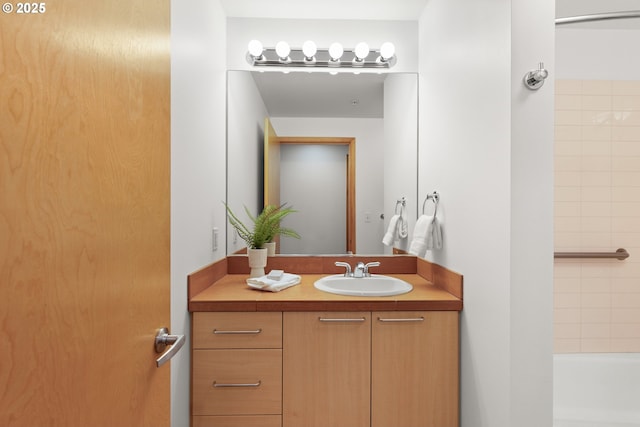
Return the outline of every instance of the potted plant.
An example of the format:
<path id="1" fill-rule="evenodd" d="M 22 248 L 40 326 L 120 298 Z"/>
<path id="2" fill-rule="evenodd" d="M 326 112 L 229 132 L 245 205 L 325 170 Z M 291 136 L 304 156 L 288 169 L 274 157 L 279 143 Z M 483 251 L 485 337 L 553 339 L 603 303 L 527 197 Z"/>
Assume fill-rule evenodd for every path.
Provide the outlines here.
<path id="1" fill-rule="evenodd" d="M 276 242 L 273 240 L 278 236 L 294 237 L 299 239 L 300 235 L 293 229 L 287 228 L 281 226 L 281 221 L 289 214 L 297 211 L 283 203 L 283 205 L 277 207 L 273 205 L 269 205 L 264 208 L 263 212 L 267 211 L 263 219 L 269 224 L 266 227 L 268 231 L 267 242 L 262 246 L 268 248 L 268 255 L 270 256 L 275 255 L 276 249 Z"/>
<path id="2" fill-rule="evenodd" d="M 283 218 L 289 214 L 296 211 L 284 204 L 280 206 L 267 205 L 258 216 L 253 216 L 245 205 L 244 210 L 253 223 L 253 227 L 246 226 L 229 207 L 225 204 L 228 214 L 229 221 L 240 237 L 246 243 L 251 271 L 251 277 L 259 277 L 264 275 L 268 251 L 265 245 L 278 235 L 282 235 L 299 238 L 299 234 L 293 230 L 281 227 L 280 223 Z"/>

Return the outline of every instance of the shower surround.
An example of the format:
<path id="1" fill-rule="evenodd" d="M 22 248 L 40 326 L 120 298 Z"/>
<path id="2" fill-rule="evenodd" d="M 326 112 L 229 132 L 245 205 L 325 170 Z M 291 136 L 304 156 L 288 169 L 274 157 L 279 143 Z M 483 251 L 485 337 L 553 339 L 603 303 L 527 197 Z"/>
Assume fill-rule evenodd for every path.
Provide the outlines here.
<path id="1" fill-rule="evenodd" d="M 555 251 L 603 251 L 612 252 L 619 248 L 626 248 L 631 255 L 626 261 L 565 259 L 555 261 L 554 305 L 554 352 L 559 353 L 600 352 L 640 352 L 640 81 L 602 80 L 556 80 L 555 127 Z"/>

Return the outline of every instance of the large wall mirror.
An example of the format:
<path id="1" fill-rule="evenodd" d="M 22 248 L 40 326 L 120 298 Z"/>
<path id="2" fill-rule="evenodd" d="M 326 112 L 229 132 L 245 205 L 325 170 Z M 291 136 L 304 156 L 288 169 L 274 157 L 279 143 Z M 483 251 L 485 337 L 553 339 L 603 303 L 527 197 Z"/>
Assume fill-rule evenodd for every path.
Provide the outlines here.
<path id="1" fill-rule="evenodd" d="M 279 202 L 291 204 L 298 212 L 286 218 L 284 225 L 299 232 L 301 239 L 282 238 L 279 248 L 281 254 L 344 254 L 350 251 L 359 254 L 391 254 L 393 248 L 382 244 L 382 240 L 390 219 L 397 211 L 396 202 L 405 199 L 404 213 L 411 229 L 417 217 L 417 141 L 418 79 L 416 73 L 341 73 L 334 75 L 328 73 L 228 71 L 227 79 L 227 204 L 245 219 L 244 206 L 253 214 L 259 213 L 269 195 L 264 191 L 265 173 L 264 161 L 270 150 L 265 150 L 265 135 L 270 123 L 280 148 L 277 161 L 270 160 L 271 167 L 277 166 Z M 244 245 L 231 228 L 227 227 L 227 253 L 232 254 L 242 250 Z M 408 243 L 400 241 L 396 246 L 399 250 Z"/>

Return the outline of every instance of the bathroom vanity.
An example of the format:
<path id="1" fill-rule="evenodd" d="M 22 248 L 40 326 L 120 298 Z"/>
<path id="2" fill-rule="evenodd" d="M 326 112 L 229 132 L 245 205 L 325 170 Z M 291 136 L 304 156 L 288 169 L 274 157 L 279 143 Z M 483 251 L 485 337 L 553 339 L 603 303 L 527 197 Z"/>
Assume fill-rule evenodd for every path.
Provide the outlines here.
<path id="1" fill-rule="evenodd" d="M 406 294 L 384 297 L 364 297 L 337 295 L 317 290 L 312 284 L 321 277 L 342 272 L 334 261 L 345 261 L 350 263 L 374 261 L 374 257 L 270 257 L 268 269 L 281 269 L 302 275 L 302 283 L 277 293 L 256 291 L 247 286 L 246 257 L 232 256 L 211 265 L 189 276 L 189 309 L 192 314 L 192 358 L 191 411 L 192 427 L 455 427 L 459 425 L 459 313 L 462 308 L 462 276 L 419 258 L 404 256 L 375 257 L 382 265 L 375 272 L 400 278 L 412 284 L 414 289 Z"/>

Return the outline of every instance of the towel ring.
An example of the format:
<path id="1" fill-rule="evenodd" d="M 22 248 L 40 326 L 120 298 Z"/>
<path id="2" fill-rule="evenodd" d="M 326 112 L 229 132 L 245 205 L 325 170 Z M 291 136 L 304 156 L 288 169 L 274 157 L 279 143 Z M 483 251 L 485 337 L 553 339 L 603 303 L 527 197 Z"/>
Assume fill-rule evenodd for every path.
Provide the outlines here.
<path id="1" fill-rule="evenodd" d="M 402 208 L 404 208 L 406 204 L 406 200 L 404 197 L 401 199 L 396 201 L 396 203 L 394 211 L 395 214 L 398 214 L 398 208 L 400 205 L 400 213 L 402 213 Z"/>
<path id="2" fill-rule="evenodd" d="M 428 200 L 432 200 L 434 204 L 434 210 L 433 217 L 435 218 L 437 214 L 438 207 L 439 201 L 439 194 L 435 191 L 431 194 L 427 195 L 423 203 L 422 210 L 422 214 L 425 214 L 425 205 Z"/>

